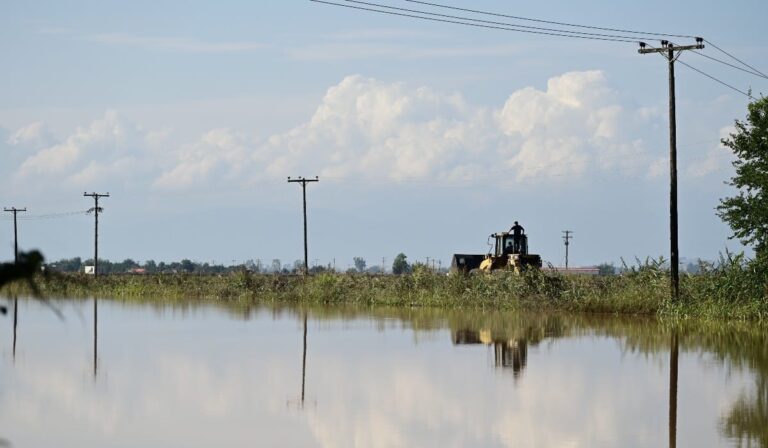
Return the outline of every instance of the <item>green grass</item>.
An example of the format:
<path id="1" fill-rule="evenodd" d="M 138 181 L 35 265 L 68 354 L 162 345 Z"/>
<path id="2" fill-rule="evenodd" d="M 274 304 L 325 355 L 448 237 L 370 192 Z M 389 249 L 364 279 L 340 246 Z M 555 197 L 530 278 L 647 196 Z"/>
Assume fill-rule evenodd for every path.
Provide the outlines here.
<path id="1" fill-rule="evenodd" d="M 124 276 L 103 276 L 98 278 L 82 275 L 51 274 L 37 278 L 36 282 L 42 295 L 53 298 L 59 297 L 74 298 L 96 297 L 149 302 L 225 302 L 231 304 L 278 303 L 291 304 L 337 304 L 371 306 L 456 308 L 486 310 L 497 309 L 556 310 L 597 313 L 658 315 L 662 317 L 768 321 L 768 285 L 765 276 L 738 257 L 729 257 L 714 268 L 707 269 L 701 275 L 684 275 L 681 279 L 681 300 L 674 302 L 670 301 L 669 274 L 656 262 L 644 263 L 619 276 L 589 277 L 532 271 L 520 276 L 509 273 L 496 273 L 492 275 L 438 275 L 422 269 L 405 276 L 382 276 L 323 274 L 308 277 L 249 274 L 245 272 L 223 276 L 173 275 Z M 27 284 L 16 283 L 5 287 L 2 292 L 7 295 L 29 295 Z"/>

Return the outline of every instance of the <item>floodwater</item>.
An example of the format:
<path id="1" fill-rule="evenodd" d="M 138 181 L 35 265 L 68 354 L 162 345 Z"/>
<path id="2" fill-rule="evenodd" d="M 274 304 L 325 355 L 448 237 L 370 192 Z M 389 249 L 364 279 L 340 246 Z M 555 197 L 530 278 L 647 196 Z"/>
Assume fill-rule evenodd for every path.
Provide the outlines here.
<path id="1" fill-rule="evenodd" d="M 13 300 L 0 299 L 11 307 L 0 320 L 0 447 L 229 447 L 262 446 L 313 447 L 693 447 L 747 446 L 768 447 L 768 346 L 764 329 L 753 325 L 669 325 L 654 319 L 457 311 L 380 309 L 181 306 L 154 306 L 102 301 L 57 301 L 49 304 L 19 299 L 15 333 Z"/>

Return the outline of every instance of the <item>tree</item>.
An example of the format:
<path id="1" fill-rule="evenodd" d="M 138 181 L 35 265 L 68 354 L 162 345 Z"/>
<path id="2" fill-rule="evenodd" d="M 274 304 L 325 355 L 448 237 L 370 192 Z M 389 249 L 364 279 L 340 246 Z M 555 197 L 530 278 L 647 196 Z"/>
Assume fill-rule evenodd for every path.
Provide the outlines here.
<path id="1" fill-rule="evenodd" d="M 361 257 L 354 257 L 353 260 L 356 270 L 361 273 L 365 271 L 367 262 Z"/>
<path id="2" fill-rule="evenodd" d="M 736 196 L 722 199 L 717 209 L 719 217 L 727 223 L 741 242 L 754 248 L 758 260 L 768 260 L 768 98 L 764 97 L 751 103 L 748 107 L 746 122 L 735 120 L 736 131 L 727 138 L 722 140 L 722 144 L 732 150 L 737 159 L 733 164 L 737 174 L 728 183 L 739 190 Z"/>
<path id="3" fill-rule="evenodd" d="M 410 269 L 410 267 L 407 261 L 407 257 L 404 253 L 399 253 L 395 258 L 392 267 L 392 273 L 398 275 L 408 273 Z"/>
<path id="4" fill-rule="evenodd" d="M 603 276 L 614 275 L 616 274 L 616 267 L 611 263 L 612 264 L 607 263 L 603 263 L 597 266 L 599 270 L 599 275 Z"/>
<path id="5" fill-rule="evenodd" d="M 183 259 L 180 263 L 180 269 L 188 273 L 192 273 L 195 269 L 195 265 L 191 260 L 187 259 Z"/>

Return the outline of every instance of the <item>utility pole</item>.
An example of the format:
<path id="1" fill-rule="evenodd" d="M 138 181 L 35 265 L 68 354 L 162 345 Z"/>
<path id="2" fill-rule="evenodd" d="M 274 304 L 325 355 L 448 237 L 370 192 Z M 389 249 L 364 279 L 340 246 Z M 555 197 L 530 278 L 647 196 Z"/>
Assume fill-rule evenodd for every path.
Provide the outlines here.
<path id="1" fill-rule="evenodd" d="M 4 211 L 13 213 L 14 229 L 14 264 L 18 263 L 18 242 L 17 221 L 17 216 L 18 212 L 25 212 L 28 210 L 25 208 L 21 209 L 14 207 L 9 208 L 4 208 Z"/>
<path id="2" fill-rule="evenodd" d="M 102 194 L 92 192 L 94 193 L 84 193 L 83 197 L 91 197 L 94 199 L 95 203 L 94 207 L 87 211 L 90 212 L 94 212 L 95 220 L 94 247 L 94 277 L 98 277 L 98 220 L 99 212 L 104 211 L 99 206 L 99 199 L 103 197 L 110 197 L 110 193 Z"/>
<path id="3" fill-rule="evenodd" d="M 308 264 L 308 255 L 307 232 L 307 222 L 306 199 L 306 189 L 307 183 L 315 182 L 319 182 L 318 175 L 313 179 L 308 179 L 301 177 L 294 179 L 288 176 L 288 183 L 299 183 L 302 185 L 303 201 L 304 232 L 304 274 L 307 275 L 309 271 Z"/>
<path id="4" fill-rule="evenodd" d="M 382 257 L 382 268 L 381 273 L 384 274 L 386 273 L 386 257 Z"/>
<path id="5" fill-rule="evenodd" d="M 661 40 L 661 48 L 648 48 L 644 42 L 640 43 L 639 54 L 659 53 L 668 61 L 669 106 L 670 168 L 670 251 L 672 299 L 677 301 L 679 297 L 679 264 L 678 231 L 677 178 L 676 118 L 675 75 L 675 69 L 674 64 L 684 51 L 704 49 L 703 38 L 696 37 L 696 45 L 678 46 L 666 40 Z"/>
<path id="6" fill-rule="evenodd" d="M 573 231 L 568 230 L 561 232 L 565 234 L 564 235 L 563 238 L 565 246 L 565 268 L 566 272 L 568 271 L 569 263 L 569 249 L 570 241 L 573 237 Z"/>

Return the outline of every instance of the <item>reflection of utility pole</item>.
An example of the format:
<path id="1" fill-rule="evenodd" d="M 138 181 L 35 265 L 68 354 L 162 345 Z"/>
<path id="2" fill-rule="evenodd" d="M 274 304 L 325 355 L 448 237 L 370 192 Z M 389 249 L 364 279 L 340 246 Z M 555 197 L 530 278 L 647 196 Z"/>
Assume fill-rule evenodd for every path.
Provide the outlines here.
<path id="1" fill-rule="evenodd" d="M 307 342 L 307 314 L 305 311 L 303 322 L 303 344 L 302 367 L 302 373 L 301 396 L 301 405 L 303 409 L 305 398 L 305 380 L 306 364 Z"/>
<path id="2" fill-rule="evenodd" d="M 97 330 L 98 315 L 97 308 L 97 299 L 94 297 L 93 309 L 94 313 L 93 339 L 93 372 L 94 380 L 97 376 L 98 359 Z"/>
<path id="3" fill-rule="evenodd" d="M 677 414 L 677 399 L 678 377 L 678 351 L 679 343 L 677 330 L 673 328 L 672 333 L 670 355 L 669 406 L 669 448 L 676 448 Z"/>
<path id="4" fill-rule="evenodd" d="M 99 206 L 99 198 L 104 197 L 110 197 L 109 193 L 101 194 L 93 192 L 89 194 L 84 192 L 84 196 L 93 198 L 95 202 L 94 207 L 89 210 L 89 212 L 93 211 L 95 218 L 94 248 L 94 277 L 98 277 L 98 220 L 99 212 L 104 211 Z"/>
<path id="5" fill-rule="evenodd" d="M 674 63 L 684 51 L 704 49 L 703 38 L 696 38 L 696 45 L 678 46 L 666 40 L 661 40 L 661 48 L 647 48 L 646 44 L 641 42 L 638 52 L 642 54 L 657 53 L 661 55 L 668 61 L 669 107 L 670 153 L 670 238 L 672 298 L 677 301 L 679 294 L 679 274 L 678 265 L 679 259 L 678 236 L 677 178 L 676 118 L 675 77 Z"/>
<path id="6" fill-rule="evenodd" d="M 14 302 L 13 325 L 13 337 L 12 358 L 15 363 L 16 347 L 17 336 L 18 314 L 18 298 L 14 296 Z"/>
<path id="7" fill-rule="evenodd" d="M 563 236 L 565 247 L 565 268 L 566 272 L 568 271 L 569 261 L 569 249 L 570 241 L 573 237 L 573 231 L 568 230 L 564 231 L 563 230 L 564 236 Z"/>
<path id="8" fill-rule="evenodd" d="M 4 208 L 4 212 L 13 212 L 14 232 L 14 263 L 18 263 L 18 243 L 17 220 L 17 216 L 18 212 L 27 212 L 26 208 L 20 209 L 13 207 L 9 208 Z"/>
<path id="9" fill-rule="evenodd" d="M 319 182 L 319 179 L 316 175 L 315 179 L 308 179 L 301 177 L 294 179 L 288 178 L 288 183 L 301 183 L 302 186 L 303 200 L 304 232 L 304 272 L 305 276 L 309 272 L 308 265 L 308 256 L 307 233 L 307 223 L 306 200 L 306 187 L 307 183 L 315 182 Z"/>

